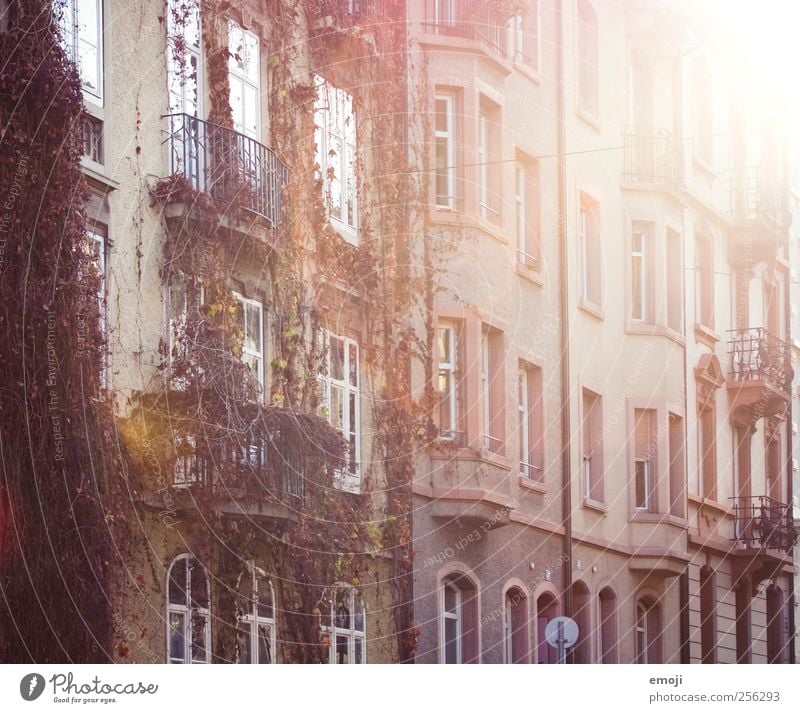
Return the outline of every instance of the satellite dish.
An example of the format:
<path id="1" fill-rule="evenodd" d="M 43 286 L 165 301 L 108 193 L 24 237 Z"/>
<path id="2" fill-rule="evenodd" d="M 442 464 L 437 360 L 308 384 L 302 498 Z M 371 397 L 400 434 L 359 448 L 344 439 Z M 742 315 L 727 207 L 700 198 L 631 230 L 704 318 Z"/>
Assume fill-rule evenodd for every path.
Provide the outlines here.
<path id="1" fill-rule="evenodd" d="M 575 620 L 569 617 L 559 616 L 549 621 L 545 629 L 545 639 L 550 646 L 556 648 L 560 646 L 569 647 L 575 644 L 579 635 L 579 628 Z"/>

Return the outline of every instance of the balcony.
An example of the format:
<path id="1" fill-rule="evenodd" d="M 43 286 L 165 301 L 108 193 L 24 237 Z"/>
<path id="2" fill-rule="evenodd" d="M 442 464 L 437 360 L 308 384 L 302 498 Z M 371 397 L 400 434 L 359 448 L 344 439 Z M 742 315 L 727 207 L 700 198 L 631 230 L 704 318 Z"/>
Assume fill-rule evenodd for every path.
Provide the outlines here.
<path id="1" fill-rule="evenodd" d="M 729 346 L 730 368 L 728 382 L 729 401 L 734 420 L 744 424 L 752 424 L 759 419 L 781 413 L 788 403 L 793 375 L 789 345 L 761 327 L 742 330 L 734 330 L 730 333 Z"/>
<path id="2" fill-rule="evenodd" d="M 426 0 L 426 12 L 423 28 L 425 32 L 443 37 L 451 37 L 469 40 L 487 45 L 491 52 L 500 56 L 506 56 L 508 31 L 507 24 L 508 17 L 492 7 L 493 3 L 483 0 L 467 0 L 455 3 L 450 0 Z"/>
<path id="3" fill-rule="evenodd" d="M 277 157 L 274 152 L 256 140 L 233 130 L 208 122 L 187 114 L 172 114 L 165 117 L 168 123 L 167 137 L 172 173 L 181 173 L 196 190 L 207 194 L 224 204 L 233 202 L 265 219 L 271 229 L 277 226 L 282 216 L 282 191 L 288 181 L 289 173 L 287 168 Z"/>
<path id="4" fill-rule="evenodd" d="M 790 556 L 797 540 L 797 536 L 792 515 L 792 506 L 766 496 L 732 497 L 735 522 L 735 543 L 737 548 L 751 550 L 774 550 Z"/>
<path id="5" fill-rule="evenodd" d="M 729 179 L 729 216 L 734 225 L 732 234 L 735 259 L 750 264 L 775 257 L 788 243 L 788 230 L 791 219 L 787 209 L 787 193 L 783 184 L 760 167 L 754 166 L 738 171 Z"/>
<path id="6" fill-rule="evenodd" d="M 622 127 L 624 152 L 623 183 L 644 187 L 653 190 L 660 190 L 680 193 L 683 189 L 683 157 L 680 144 L 675 139 L 671 132 L 665 129 L 627 125 Z"/>

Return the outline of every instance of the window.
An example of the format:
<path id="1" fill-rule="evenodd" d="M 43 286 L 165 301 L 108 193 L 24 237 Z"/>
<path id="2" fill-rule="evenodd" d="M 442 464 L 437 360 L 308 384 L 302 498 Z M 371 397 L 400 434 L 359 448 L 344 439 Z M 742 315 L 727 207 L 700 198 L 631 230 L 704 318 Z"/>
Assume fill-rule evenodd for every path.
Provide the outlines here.
<path id="1" fill-rule="evenodd" d="M 713 406 L 707 406 L 699 412 L 699 441 L 700 469 L 702 481 L 702 493 L 705 498 L 716 500 L 717 495 L 716 488 L 716 421 L 715 410 Z"/>
<path id="2" fill-rule="evenodd" d="M 234 127 L 236 131 L 256 140 L 261 140 L 260 102 L 261 97 L 260 86 L 260 62 L 259 39 L 257 35 L 242 28 L 234 22 L 230 20 L 228 42 L 228 74 L 230 93 L 230 104 Z"/>
<path id="3" fill-rule="evenodd" d="M 67 51 L 77 64 L 84 94 L 89 101 L 103 106 L 103 13 L 102 0 L 66 0 L 63 15 L 61 19 L 63 40 Z"/>
<path id="4" fill-rule="evenodd" d="M 786 606 L 783 593 L 780 587 L 773 583 L 767 587 L 766 602 L 767 657 L 768 663 L 780 664 L 785 663 L 788 652 L 787 639 L 785 632 L 788 628 L 788 623 L 784 620 L 788 617 L 785 611 Z"/>
<path id="5" fill-rule="evenodd" d="M 635 664 L 656 664 L 661 662 L 660 643 L 660 632 L 661 620 L 659 606 L 649 597 L 638 600 L 636 604 L 635 643 Z"/>
<path id="6" fill-rule="evenodd" d="M 190 322 L 195 322 L 199 317 L 201 304 L 203 300 L 202 286 L 196 281 L 179 270 L 168 274 L 165 301 L 167 320 L 167 336 L 166 340 L 167 354 L 167 363 L 173 364 L 177 361 L 186 359 L 189 354 L 190 340 L 198 336 L 195 331 L 190 329 Z"/>
<path id="7" fill-rule="evenodd" d="M 538 596 L 536 600 L 537 620 L 537 664 L 552 664 L 557 663 L 556 649 L 548 644 L 545 637 L 546 628 L 549 622 L 558 615 L 558 602 L 553 593 L 545 592 Z"/>
<path id="8" fill-rule="evenodd" d="M 324 199 L 329 219 L 345 240 L 353 244 L 358 244 L 357 188 L 356 181 L 356 123 L 351 95 L 341 89 L 334 87 L 320 76 L 315 76 L 317 91 L 315 125 L 315 136 L 317 151 L 317 160 L 323 185 Z"/>
<path id="9" fill-rule="evenodd" d="M 715 285 L 713 240 L 698 236 L 696 243 L 696 278 L 697 318 L 699 323 L 709 329 L 714 329 L 715 295 Z"/>
<path id="10" fill-rule="evenodd" d="M 539 70 L 539 0 L 531 0 L 524 15 L 520 14 L 511 18 L 509 24 L 512 40 L 512 58 L 515 63 L 525 65 L 535 70 Z"/>
<path id="11" fill-rule="evenodd" d="M 583 451 L 581 467 L 583 497 L 598 502 L 603 502 L 603 483 L 602 478 L 603 462 L 602 405 L 601 396 L 587 389 L 583 389 L 582 395 L 583 403 L 583 420 L 582 424 L 583 434 Z"/>
<path id="12" fill-rule="evenodd" d="M 435 152 L 436 172 L 435 185 L 436 195 L 435 202 L 436 206 L 442 208 L 455 209 L 456 205 L 455 131 L 455 97 L 451 94 L 437 93 L 435 99 Z"/>
<path id="13" fill-rule="evenodd" d="M 599 117 L 599 36 L 597 15 L 588 0 L 578 0 L 578 105 L 580 110 L 595 119 Z"/>
<path id="14" fill-rule="evenodd" d="M 86 249 L 88 259 L 98 280 L 96 297 L 98 304 L 99 324 L 102 332 L 106 333 L 106 248 L 105 231 L 100 225 L 88 230 L 87 234 Z"/>
<path id="15" fill-rule="evenodd" d="M 717 647 L 716 634 L 717 627 L 716 616 L 716 588 L 714 571 L 706 565 L 700 568 L 700 606 L 701 654 L 703 663 L 716 663 L 716 651 Z"/>
<path id="16" fill-rule="evenodd" d="M 780 432 L 776 430 L 774 434 L 765 440 L 765 460 L 766 492 L 767 496 L 779 502 L 785 502 L 783 494 L 781 479 L 782 461 L 782 453 Z"/>
<path id="17" fill-rule="evenodd" d="M 515 227 L 518 261 L 522 265 L 535 269 L 539 269 L 539 243 L 538 166 L 535 161 L 526 160 L 518 158 L 515 168 Z"/>
<path id="18" fill-rule="evenodd" d="M 323 619 L 321 629 L 329 647 L 329 664 L 362 664 L 367 662 L 366 639 L 366 609 L 362 598 L 357 589 L 344 585 L 337 586 L 333 592 L 327 593 L 323 600 Z"/>
<path id="19" fill-rule="evenodd" d="M 616 597 L 614 592 L 610 587 L 606 587 L 599 592 L 599 620 L 597 628 L 598 638 L 598 653 L 597 662 L 605 664 L 611 664 L 616 663 L 617 626 L 616 621 Z"/>
<path id="20" fill-rule="evenodd" d="M 518 430 L 520 457 L 520 475 L 536 480 L 543 480 L 543 417 L 542 378 L 541 369 L 522 361 L 518 374 Z"/>
<path id="21" fill-rule="evenodd" d="M 334 482 L 335 487 L 351 492 L 360 492 L 360 394 L 359 349 L 358 344 L 350 338 L 324 334 L 326 357 L 326 372 L 322 377 L 322 407 L 332 426 L 341 433 L 348 445 L 345 466 L 336 472 Z"/>
<path id="22" fill-rule="evenodd" d="M 440 26 L 452 27 L 456 25 L 457 17 L 457 8 L 458 0 L 433 0 L 433 21 L 435 25 Z"/>
<path id="23" fill-rule="evenodd" d="M 479 659 L 478 643 L 477 594 L 474 584 L 468 577 L 461 575 L 452 575 L 444 579 L 441 590 L 440 662 L 448 664 L 477 663 Z"/>
<path id="24" fill-rule="evenodd" d="M 201 28 L 199 0 L 169 0 L 167 13 L 167 65 L 169 113 L 184 113 L 194 117 L 202 118 L 202 92 L 201 73 L 202 67 Z"/>
<path id="25" fill-rule="evenodd" d="M 483 448 L 493 453 L 502 453 L 504 432 L 503 425 L 503 401 L 504 397 L 503 382 L 503 336 L 500 331 L 484 326 L 482 331 L 481 348 L 481 397 L 483 432 Z"/>
<path id="26" fill-rule="evenodd" d="M 246 576 L 242 577 L 240 596 L 240 611 L 237 628 L 236 661 L 243 664 L 264 664 L 275 663 L 276 635 L 276 625 L 273 587 L 265 572 L 250 562 Z"/>
<path id="27" fill-rule="evenodd" d="M 440 440 L 458 442 L 460 434 L 459 428 L 458 389 L 457 376 L 458 350 L 457 325 L 448 323 L 440 323 L 437 330 L 438 367 L 439 421 Z"/>
<path id="28" fill-rule="evenodd" d="M 599 208 L 598 203 L 585 194 L 581 194 L 579 222 L 579 236 L 580 286 L 580 295 L 582 299 L 590 302 L 597 306 L 601 305 L 601 285 L 600 276 L 601 264 L 599 214 Z"/>
<path id="29" fill-rule="evenodd" d="M 497 222 L 499 218 L 498 201 L 500 177 L 499 166 L 496 162 L 500 140 L 499 131 L 500 122 L 499 117 L 499 107 L 486 101 L 482 101 L 479 111 L 478 122 L 478 169 L 479 213 L 482 219 Z"/>
<path id="30" fill-rule="evenodd" d="M 706 60 L 699 60 L 694 67 L 694 114 L 695 150 L 697 158 L 710 166 L 713 161 L 713 146 L 714 142 L 713 129 L 713 119 L 711 73 Z"/>
<path id="31" fill-rule="evenodd" d="M 504 660 L 506 664 L 528 663 L 528 615 L 527 611 L 528 601 L 524 591 L 518 587 L 512 587 L 505 593 L 504 610 Z"/>
<path id="32" fill-rule="evenodd" d="M 656 512 L 656 464 L 657 460 L 656 449 L 656 411 L 649 409 L 634 409 L 634 416 L 634 489 L 635 507 L 636 511 Z"/>
<path id="33" fill-rule="evenodd" d="M 186 554 L 177 556 L 173 561 L 168 572 L 168 599 L 167 616 L 168 638 L 168 663 L 187 664 L 210 663 L 211 647 L 210 616 L 210 592 L 208 575 L 205 568 L 192 556 Z"/>
<path id="34" fill-rule="evenodd" d="M 652 310 L 651 303 L 652 289 L 651 285 L 652 273 L 652 224 L 634 223 L 631 239 L 631 317 L 633 321 L 652 322 Z"/>
<path id="35" fill-rule="evenodd" d="M 684 460 L 684 427 L 682 418 L 674 414 L 669 414 L 669 445 L 670 453 L 669 476 L 670 508 L 670 513 L 677 517 L 684 518 L 686 513 L 685 508 L 685 494 L 686 484 Z"/>
<path id="36" fill-rule="evenodd" d="M 683 267 L 682 242 L 680 233 L 667 228 L 667 314 L 667 323 L 669 328 L 678 333 L 683 333 Z"/>
<path id="37" fill-rule="evenodd" d="M 260 301 L 246 298 L 234 292 L 234 297 L 239 305 L 238 317 L 239 321 L 239 328 L 242 334 L 242 350 L 241 359 L 248 366 L 256 380 L 262 392 L 264 387 L 264 346 L 263 323 L 263 306 Z"/>

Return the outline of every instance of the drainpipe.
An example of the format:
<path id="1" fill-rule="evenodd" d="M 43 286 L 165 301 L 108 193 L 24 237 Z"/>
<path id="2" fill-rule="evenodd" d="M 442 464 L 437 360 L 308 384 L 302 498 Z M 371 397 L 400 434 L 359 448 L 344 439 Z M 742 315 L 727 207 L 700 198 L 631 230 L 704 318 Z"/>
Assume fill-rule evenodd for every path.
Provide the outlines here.
<path id="1" fill-rule="evenodd" d="M 565 115 L 566 99 L 563 0 L 556 1 L 557 30 L 557 67 L 558 87 L 557 108 L 558 136 L 557 140 L 560 280 L 561 294 L 560 304 L 561 338 L 562 443 L 563 475 L 562 501 L 564 530 L 563 553 L 565 559 L 564 594 L 564 615 L 571 616 L 573 612 L 571 587 L 573 567 L 572 536 L 571 437 L 570 397 L 569 325 L 567 245 L 566 210 L 566 139 Z"/>

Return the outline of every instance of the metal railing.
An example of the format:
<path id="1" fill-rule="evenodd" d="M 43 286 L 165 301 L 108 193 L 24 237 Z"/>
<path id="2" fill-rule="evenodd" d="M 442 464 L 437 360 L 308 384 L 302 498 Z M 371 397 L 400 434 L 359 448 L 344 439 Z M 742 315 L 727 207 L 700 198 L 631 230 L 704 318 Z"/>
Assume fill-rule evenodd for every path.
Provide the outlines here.
<path id="1" fill-rule="evenodd" d="M 507 22 L 508 18 L 492 7 L 493 3 L 486 0 L 427 0 L 424 27 L 425 31 L 442 36 L 449 36 L 485 42 L 496 54 L 506 55 L 508 33 Z"/>
<path id="2" fill-rule="evenodd" d="M 792 509 L 790 505 L 766 496 L 732 497 L 735 520 L 735 542 L 750 548 L 762 548 L 779 550 L 790 553 L 797 539 L 792 516 Z"/>
<path id="3" fill-rule="evenodd" d="M 789 348 L 786 343 L 761 326 L 742 330 L 731 330 L 729 339 L 730 371 L 731 379 L 739 382 L 757 380 L 766 381 L 788 390 L 792 377 Z"/>
<path id="4" fill-rule="evenodd" d="M 246 439 L 239 444 L 209 445 L 198 445 L 194 437 L 188 435 L 179 447 L 172 475 L 172 486 L 180 488 L 196 486 L 218 496 L 258 498 L 270 497 L 285 501 L 289 499 L 302 503 L 305 498 L 305 480 L 302 460 L 284 447 L 280 435 L 274 435 L 270 438 L 258 437 Z"/>
<path id="5" fill-rule="evenodd" d="M 181 172 L 196 190 L 204 192 L 223 202 L 238 200 L 241 205 L 265 217 L 273 228 L 278 224 L 282 211 L 282 191 L 289 179 L 288 169 L 269 148 L 252 138 L 231 129 L 217 125 L 187 114 L 172 114 L 165 117 L 168 123 L 167 136 L 172 172 Z"/>
<path id="6" fill-rule="evenodd" d="M 783 215 L 787 205 L 787 193 L 780 181 L 776 180 L 760 166 L 752 166 L 736 171 L 729 181 L 730 209 L 730 217 L 737 222 L 748 222 L 758 220 L 767 220 L 779 224 L 783 223 Z"/>
<path id="7" fill-rule="evenodd" d="M 659 187 L 680 190 L 683 184 L 683 163 L 681 147 L 669 130 L 658 128 L 627 125 L 622 127 L 624 154 L 623 181 L 634 183 L 641 183 Z"/>

